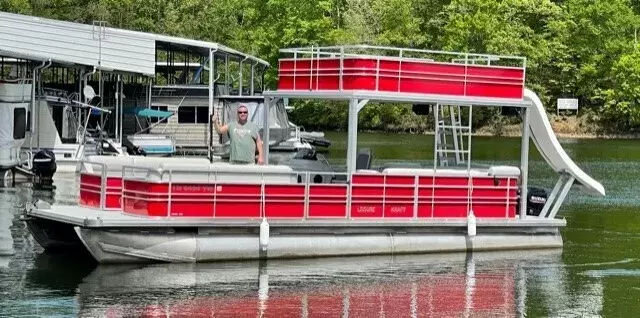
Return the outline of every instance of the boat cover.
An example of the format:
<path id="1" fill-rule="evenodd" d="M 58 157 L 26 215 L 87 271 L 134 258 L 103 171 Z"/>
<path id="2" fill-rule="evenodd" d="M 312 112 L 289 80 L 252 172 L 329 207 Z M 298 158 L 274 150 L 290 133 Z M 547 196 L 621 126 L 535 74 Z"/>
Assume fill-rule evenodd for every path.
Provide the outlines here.
<path id="1" fill-rule="evenodd" d="M 133 108 L 125 108 L 124 113 L 126 114 L 130 114 L 141 117 L 150 118 L 166 118 L 171 116 L 175 114 L 174 113 L 169 111 L 164 111 L 156 110 L 144 107 L 135 107 Z"/>

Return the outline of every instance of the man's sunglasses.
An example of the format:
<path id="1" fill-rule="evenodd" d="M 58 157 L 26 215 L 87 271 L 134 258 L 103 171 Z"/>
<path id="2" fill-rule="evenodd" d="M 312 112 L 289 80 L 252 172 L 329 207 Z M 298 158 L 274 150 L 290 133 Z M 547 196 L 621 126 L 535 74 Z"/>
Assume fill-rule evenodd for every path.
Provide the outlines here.
<path id="1" fill-rule="evenodd" d="M 238 111 L 238 114 L 246 114 L 249 112 L 247 111 Z"/>

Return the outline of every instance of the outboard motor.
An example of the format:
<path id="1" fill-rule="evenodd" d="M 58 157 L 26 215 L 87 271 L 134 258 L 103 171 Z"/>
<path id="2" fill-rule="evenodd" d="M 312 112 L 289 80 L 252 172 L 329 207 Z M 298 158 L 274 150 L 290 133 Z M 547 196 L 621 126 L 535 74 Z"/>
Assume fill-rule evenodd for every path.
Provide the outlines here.
<path id="1" fill-rule="evenodd" d="M 50 186 L 53 182 L 52 178 L 57 169 L 57 166 L 54 153 L 50 150 L 40 150 L 34 155 L 32 164 L 32 168 L 33 172 L 37 178 L 37 183 L 46 186 Z"/>
<path id="2" fill-rule="evenodd" d="M 545 189 L 536 187 L 528 188 L 527 195 L 527 215 L 539 216 L 542 210 L 548 199 L 548 195 Z"/>

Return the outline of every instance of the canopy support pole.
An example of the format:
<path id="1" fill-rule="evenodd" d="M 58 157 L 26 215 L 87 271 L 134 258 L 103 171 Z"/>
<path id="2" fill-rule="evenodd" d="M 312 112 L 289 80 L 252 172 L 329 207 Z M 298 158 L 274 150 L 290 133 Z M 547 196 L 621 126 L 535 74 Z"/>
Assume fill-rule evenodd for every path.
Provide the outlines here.
<path id="1" fill-rule="evenodd" d="M 213 162 L 213 123 L 211 120 L 214 113 L 213 105 L 214 99 L 214 93 L 215 83 L 214 74 L 215 68 L 214 54 L 218 49 L 209 49 L 209 61 L 208 100 L 208 124 L 209 130 L 208 137 L 208 157 L 210 162 Z"/>
<path id="2" fill-rule="evenodd" d="M 272 104 L 276 104 L 280 98 L 265 97 L 263 107 L 263 134 L 262 138 L 263 144 L 263 155 L 264 165 L 269 165 L 269 142 L 270 138 L 269 119 L 269 112 Z"/>
<path id="3" fill-rule="evenodd" d="M 369 101 L 368 99 L 360 100 L 354 98 L 349 100 L 348 134 L 347 157 L 347 172 L 349 175 L 355 172 L 356 168 L 357 148 L 357 140 L 358 118 L 358 113 Z"/>
<path id="4" fill-rule="evenodd" d="M 526 106 L 528 107 L 523 108 L 523 122 L 522 129 L 521 152 L 520 168 L 521 172 L 520 185 L 520 209 L 519 213 L 521 219 L 526 219 L 527 205 L 528 169 L 529 143 L 529 137 L 530 129 L 529 125 L 530 115 L 530 106 Z"/>

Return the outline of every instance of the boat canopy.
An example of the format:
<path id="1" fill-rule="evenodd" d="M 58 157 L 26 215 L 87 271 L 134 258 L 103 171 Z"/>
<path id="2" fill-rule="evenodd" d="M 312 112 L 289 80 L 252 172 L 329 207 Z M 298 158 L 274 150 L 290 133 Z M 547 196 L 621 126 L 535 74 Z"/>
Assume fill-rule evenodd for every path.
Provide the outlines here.
<path id="1" fill-rule="evenodd" d="M 224 107 L 225 108 L 224 115 L 226 123 L 237 121 L 237 115 L 236 111 L 239 106 L 242 105 L 247 107 L 249 114 L 249 120 L 256 124 L 259 129 L 264 128 L 264 103 L 262 98 L 258 99 L 248 100 L 225 100 Z M 269 107 L 269 128 L 274 129 L 289 129 L 290 127 L 287 113 L 283 103 L 279 102 Z"/>
<path id="2" fill-rule="evenodd" d="M 144 107 L 135 107 L 131 108 L 126 108 L 124 111 L 125 114 L 129 114 L 141 117 L 150 118 L 160 118 L 162 119 L 170 117 L 174 115 L 174 113 L 169 111 L 166 111 L 156 110 Z"/>

